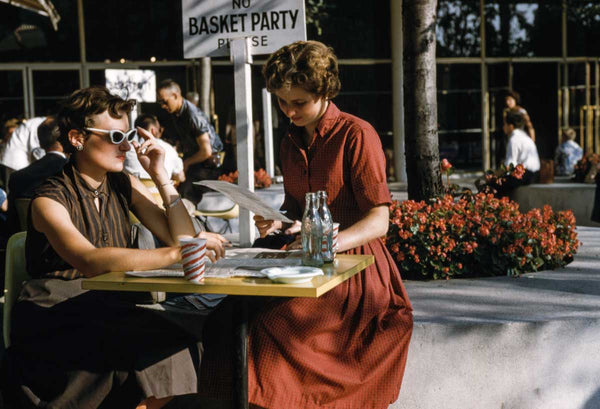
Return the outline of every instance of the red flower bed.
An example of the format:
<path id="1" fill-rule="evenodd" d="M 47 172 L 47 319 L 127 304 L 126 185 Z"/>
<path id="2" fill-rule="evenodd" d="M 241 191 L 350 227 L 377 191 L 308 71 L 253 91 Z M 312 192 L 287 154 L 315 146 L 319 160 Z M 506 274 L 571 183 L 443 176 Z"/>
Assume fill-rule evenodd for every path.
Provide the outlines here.
<path id="1" fill-rule="evenodd" d="M 468 277 L 492 275 L 507 275 L 517 276 L 523 273 L 564 266 L 571 261 L 580 243 L 575 232 L 575 219 L 571 211 L 554 212 L 548 205 L 541 210 L 535 208 L 525 214 L 518 211 L 518 205 L 507 198 L 497 199 L 491 194 L 467 192 L 455 200 L 450 194 L 435 200 L 430 204 L 409 200 L 400 202 L 395 200 L 390 207 L 390 226 L 385 241 L 405 279 L 438 279 L 459 276 Z"/>
<path id="2" fill-rule="evenodd" d="M 254 172 L 254 188 L 265 188 L 269 187 L 273 183 L 271 179 L 264 169 L 262 168 Z M 219 176 L 218 180 L 226 181 L 232 183 L 237 183 L 238 179 L 238 171 L 235 171 L 228 174 L 224 174 Z"/>

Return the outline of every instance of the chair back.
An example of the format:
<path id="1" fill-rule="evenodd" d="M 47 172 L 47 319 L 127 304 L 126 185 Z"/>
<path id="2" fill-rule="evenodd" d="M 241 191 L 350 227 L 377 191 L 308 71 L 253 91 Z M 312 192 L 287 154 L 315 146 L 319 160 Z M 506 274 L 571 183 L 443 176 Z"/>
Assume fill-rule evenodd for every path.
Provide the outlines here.
<path id="1" fill-rule="evenodd" d="M 24 230 L 11 236 L 7 244 L 5 266 L 5 282 L 4 297 L 3 320 L 3 332 L 5 349 L 10 346 L 10 340 L 11 318 L 12 308 L 20 293 L 24 281 L 31 279 L 26 270 L 25 245 L 26 233 Z"/>
<path id="2" fill-rule="evenodd" d="M 153 180 L 149 179 L 140 179 L 140 180 L 148 189 L 151 192 L 155 202 L 160 206 L 163 206 L 163 201 L 161 196 L 156 185 Z"/>
<path id="3" fill-rule="evenodd" d="M 15 206 L 19 220 L 20 230 L 22 231 L 26 231 L 28 226 L 27 225 L 27 221 L 28 211 L 31 200 L 30 198 L 16 198 L 15 201 Z"/>

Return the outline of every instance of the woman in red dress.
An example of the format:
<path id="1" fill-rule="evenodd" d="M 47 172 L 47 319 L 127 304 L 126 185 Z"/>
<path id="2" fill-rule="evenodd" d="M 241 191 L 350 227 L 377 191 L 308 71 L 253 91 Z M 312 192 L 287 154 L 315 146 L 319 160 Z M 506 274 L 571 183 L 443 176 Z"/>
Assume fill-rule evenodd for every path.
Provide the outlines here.
<path id="1" fill-rule="evenodd" d="M 278 229 L 290 234 L 299 232 L 306 192 L 326 191 L 333 220 L 340 223 L 338 251 L 347 254 L 370 254 L 375 256 L 375 263 L 320 298 L 314 299 L 297 298 L 274 301 L 257 316 L 251 327 L 249 358 L 249 395 L 251 403 L 266 408 L 306 408 L 349 409 L 385 408 L 397 399 L 404 371 L 412 328 L 412 308 L 395 263 L 381 239 L 387 232 L 391 198 L 386 182 L 385 159 L 380 140 L 374 128 L 364 120 L 340 111 L 331 100 L 339 93 L 338 63 L 332 49 L 317 41 L 301 41 L 281 48 L 270 57 L 263 70 L 268 89 L 277 96 L 280 108 L 291 121 L 290 129 L 281 146 L 282 172 L 284 176 L 285 200 L 282 208 L 295 223 L 291 226 L 257 216 L 255 221 L 262 238 Z M 290 247 L 299 247 L 301 242 L 297 239 Z"/>

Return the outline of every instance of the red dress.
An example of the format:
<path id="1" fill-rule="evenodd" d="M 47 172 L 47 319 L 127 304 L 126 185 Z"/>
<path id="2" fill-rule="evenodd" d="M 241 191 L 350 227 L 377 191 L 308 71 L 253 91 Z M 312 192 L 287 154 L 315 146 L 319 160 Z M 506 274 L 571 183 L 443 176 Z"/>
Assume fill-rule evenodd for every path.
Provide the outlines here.
<path id="1" fill-rule="evenodd" d="M 391 256 L 379 238 L 346 253 L 351 254 L 374 254 L 376 263 L 318 299 L 287 299 L 262 312 L 251 327 L 249 363 L 249 401 L 268 408 L 307 408 L 348 409 L 386 408 L 397 399 L 403 375 L 412 329 L 412 309 L 398 270 Z M 282 208 L 291 219 L 301 219 L 304 206 L 305 193 L 326 190 L 333 221 L 340 222 L 340 231 L 359 221 L 366 212 L 375 206 L 392 203 L 385 174 L 385 160 L 379 137 L 369 123 L 341 111 L 331 102 L 316 129 L 315 141 L 305 150 L 300 129 L 293 126 L 281 147 L 282 172 L 284 176 L 285 200 Z"/>
<path id="2" fill-rule="evenodd" d="M 249 402 L 269 409 L 385 409 L 397 399 L 404 371 L 412 328 L 412 309 L 397 267 L 380 238 L 345 253 L 350 254 L 373 254 L 376 263 L 317 299 L 301 298 L 270 299 L 254 314 L 249 337 Z M 372 126 L 356 117 L 339 111 L 331 102 L 316 130 L 317 136 L 308 150 L 304 148 L 299 128 L 293 126 L 281 147 L 282 170 L 284 177 L 285 199 L 283 207 L 291 219 L 302 219 L 305 193 L 326 190 L 333 219 L 344 229 L 358 221 L 370 208 L 391 202 L 385 175 L 385 160 L 379 138 Z M 213 324 L 205 331 L 205 346 L 199 388 L 202 395 L 225 398 L 230 392 L 231 362 L 226 358 L 230 333 L 223 330 L 230 319 L 228 313 L 212 315 Z M 225 335 L 221 338 L 213 337 L 220 329 Z"/>

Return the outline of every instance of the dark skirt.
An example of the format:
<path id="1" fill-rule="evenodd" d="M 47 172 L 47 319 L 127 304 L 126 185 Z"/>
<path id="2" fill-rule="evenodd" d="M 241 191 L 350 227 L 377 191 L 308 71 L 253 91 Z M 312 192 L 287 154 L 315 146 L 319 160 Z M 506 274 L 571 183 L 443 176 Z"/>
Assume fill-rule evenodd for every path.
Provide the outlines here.
<path id="1" fill-rule="evenodd" d="M 7 351 L 4 373 L 12 373 L 8 382 L 14 398 L 29 406 L 55 408 L 135 407 L 142 399 L 152 396 L 158 398 L 197 392 L 197 369 L 200 363 L 202 344 L 198 341 L 205 315 L 195 315 L 194 333 L 186 330 L 164 311 L 157 311 L 137 306 L 139 294 L 81 290 L 81 280 L 39 279 L 27 282 L 13 310 L 11 337 L 12 345 Z"/>

